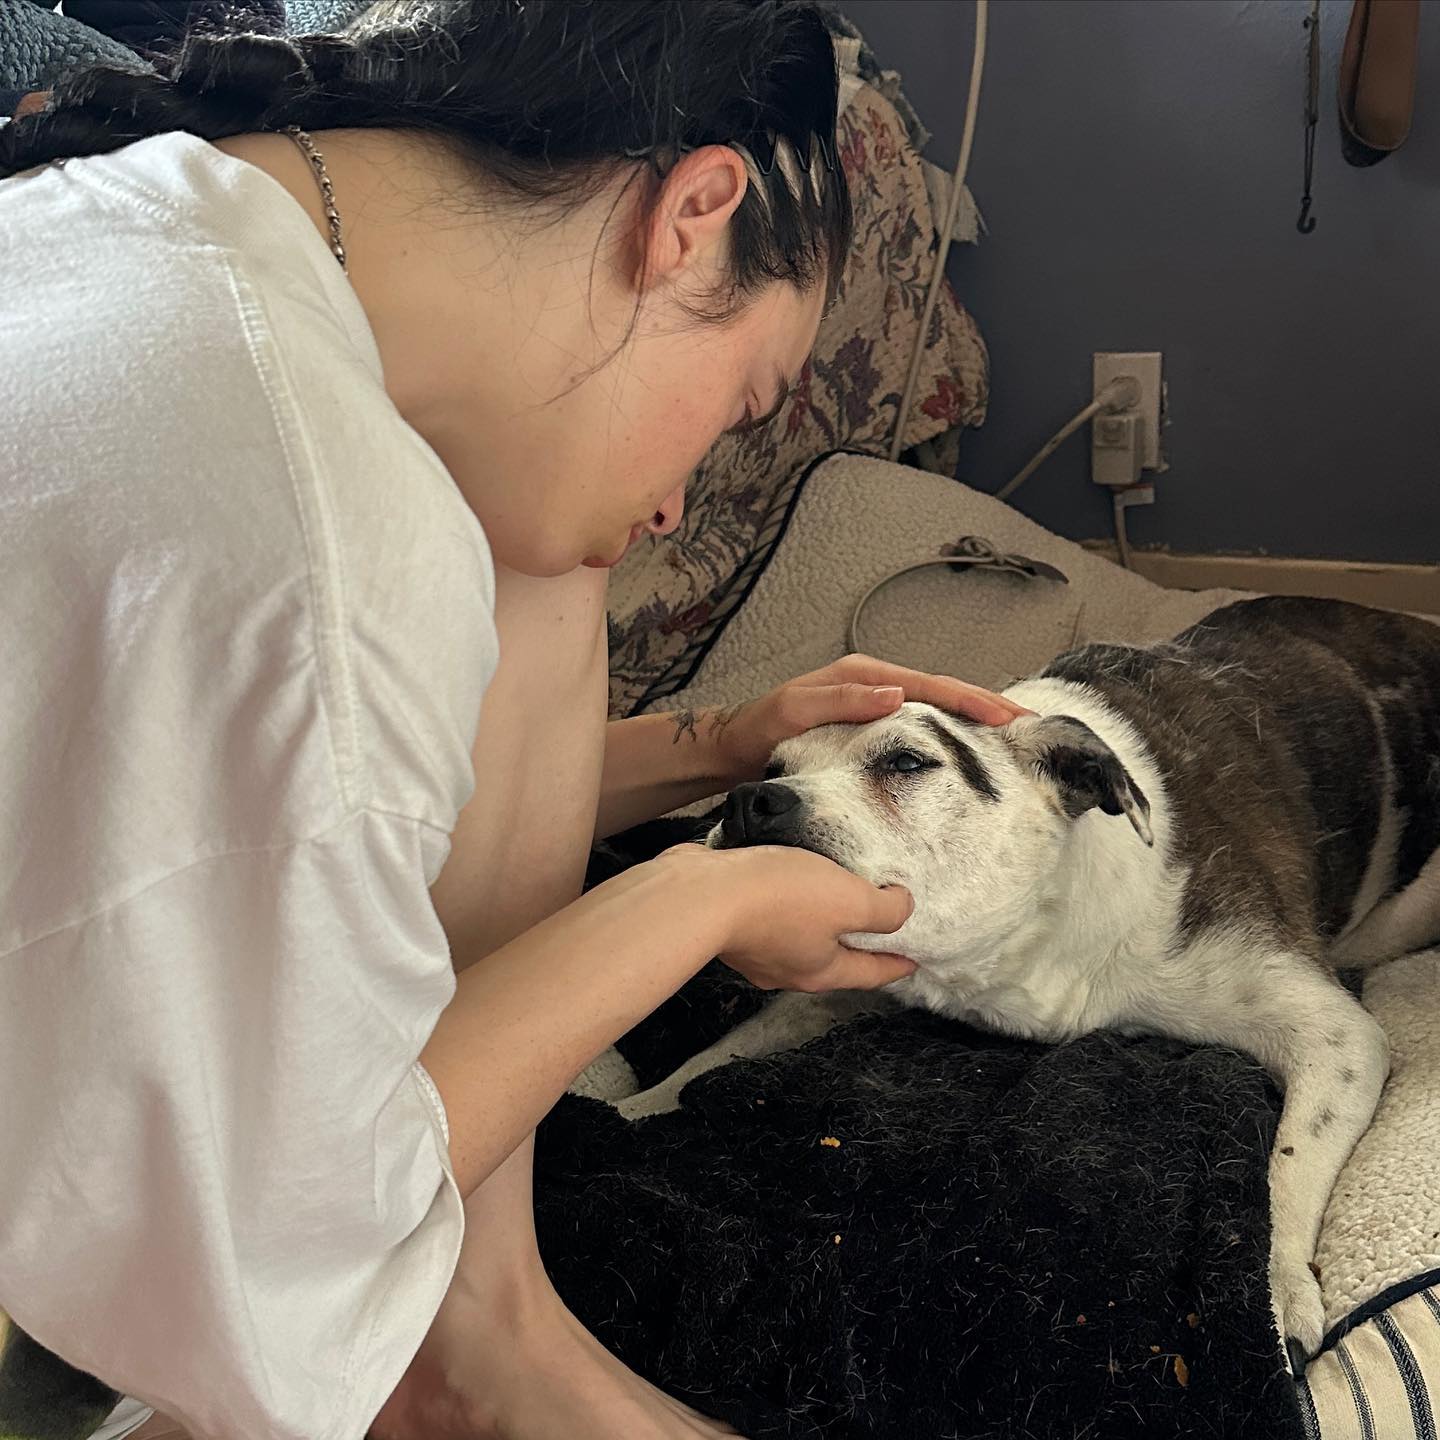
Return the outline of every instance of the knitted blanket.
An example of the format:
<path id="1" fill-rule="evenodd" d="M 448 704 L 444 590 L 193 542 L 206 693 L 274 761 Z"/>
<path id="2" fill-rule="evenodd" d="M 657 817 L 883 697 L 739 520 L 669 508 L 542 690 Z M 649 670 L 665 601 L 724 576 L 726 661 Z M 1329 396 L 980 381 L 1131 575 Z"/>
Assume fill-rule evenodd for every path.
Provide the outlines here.
<path id="1" fill-rule="evenodd" d="M 138 70 L 146 68 L 128 48 L 98 31 L 31 0 L 0 0 L 0 91 L 23 91 L 48 88 L 69 70 L 101 62 Z"/>
<path id="2" fill-rule="evenodd" d="M 185 6 L 154 7 L 161 12 L 155 24 L 149 23 L 144 8 L 110 2 L 101 8 L 95 1 L 77 8 L 79 14 L 61 14 L 48 5 L 30 0 L 0 0 L 0 92 L 20 92 L 50 88 L 67 71 L 101 63 L 136 69 L 149 68 L 128 45 L 133 41 L 143 50 L 149 38 L 178 32 Z M 364 0 L 285 0 L 286 29 L 293 34 L 338 29 L 363 7 Z M 126 39 L 126 44 L 84 21 L 92 12 L 105 14 L 108 26 Z M 207 6 L 189 6 L 213 22 L 216 12 L 225 8 L 225 0 L 210 0 Z M 236 2 L 237 11 L 247 8 Z"/>

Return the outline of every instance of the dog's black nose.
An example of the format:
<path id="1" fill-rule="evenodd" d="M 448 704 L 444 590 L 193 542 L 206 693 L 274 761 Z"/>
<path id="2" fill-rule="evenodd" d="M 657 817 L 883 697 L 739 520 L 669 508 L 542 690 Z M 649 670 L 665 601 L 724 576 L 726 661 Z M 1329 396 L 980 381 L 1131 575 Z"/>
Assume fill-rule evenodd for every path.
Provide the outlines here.
<path id="1" fill-rule="evenodd" d="M 800 813 L 800 796 L 792 789 L 776 781 L 743 784 L 735 788 L 726 799 L 722 820 L 722 835 L 727 844 L 734 846 L 762 844 L 788 843 L 798 828 Z"/>

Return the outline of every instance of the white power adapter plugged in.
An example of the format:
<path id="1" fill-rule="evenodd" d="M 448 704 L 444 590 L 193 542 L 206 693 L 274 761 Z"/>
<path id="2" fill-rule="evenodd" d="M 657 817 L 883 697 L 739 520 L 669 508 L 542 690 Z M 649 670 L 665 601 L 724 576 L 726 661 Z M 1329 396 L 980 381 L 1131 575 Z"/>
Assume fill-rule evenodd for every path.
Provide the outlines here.
<path id="1" fill-rule="evenodd" d="M 1092 421 L 1092 477 L 1097 484 L 1123 488 L 1139 481 L 1142 465 L 1142 421 L 1138 411 L 1131 411 L 1118 414 L 1098 413 Z"/>

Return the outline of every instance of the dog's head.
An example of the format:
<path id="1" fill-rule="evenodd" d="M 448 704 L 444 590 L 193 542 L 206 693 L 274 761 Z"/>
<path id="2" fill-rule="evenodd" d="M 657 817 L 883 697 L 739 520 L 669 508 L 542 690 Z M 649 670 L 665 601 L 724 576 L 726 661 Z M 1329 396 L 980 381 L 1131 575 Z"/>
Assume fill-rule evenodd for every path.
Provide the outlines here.
<path id="1" fill-rule="evenodd" d="M 740 786 L 730 794 L 708 844 L 717 848 L 767 844 L 803 847 L 820 853 L 876 884 L 902 884 L 916 898 L 913 917 L 890 943 L 925 964 L 983 950 L 1024 922 L 1044 900 L 1072 825 L 1093 810 L 1114 817 L 1131 844 L 1152 844 L 1147 799 L 1115 754 L 1089 727 L 1074 718 L 1025 716 L 1000 729 L 974 724 L 913 701 L 888 718 L 865 725 L 821 726 L 778 747 L 764 781 Z"/>

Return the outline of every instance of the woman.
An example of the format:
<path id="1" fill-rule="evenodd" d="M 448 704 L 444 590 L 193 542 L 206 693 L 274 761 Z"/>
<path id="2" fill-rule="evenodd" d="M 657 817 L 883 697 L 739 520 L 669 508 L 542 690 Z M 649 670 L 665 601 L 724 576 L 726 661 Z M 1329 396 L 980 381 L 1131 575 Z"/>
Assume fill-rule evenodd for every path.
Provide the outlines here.
<path id="1" fill-rule="evenodd" d="M 821 722 L 877 718 L 910 694 L 1001 724 L 1012 707 L 958 682 L 851 659 L 723 715 L 605 722 L 604 578 L 631 545 L 679 525 L 685 478 L 719 434 L 775 412 L 808 352 L 845 258 L 850 210 L 834 147 L 836 76 L 821 13 L 808 0 L 396 3 L 377 5 L 341 37 L 192 39 L 166 77 L 91 72 L 1 133 L 0 249 L 7 353 L 0 579 L 0 647 L 9 663 L 0 812 L 5 878 L 0 975 L 0 1305 L 42 1344 L 207 1437 L 624 1440 L 728 1434 L 623 1369 L 562 1307 L 536 1254 L 530 1192 L 533 1128 L 582 1067 L 717 954 L 763 987 L 881 986 L 912 968 L 901 958 L 845 950 L 840 934 L 897 931 L 911 904 L 807 852 L 678 848 L 576 899 L 591 840 L 759 774 L 775 742 Z"/>

